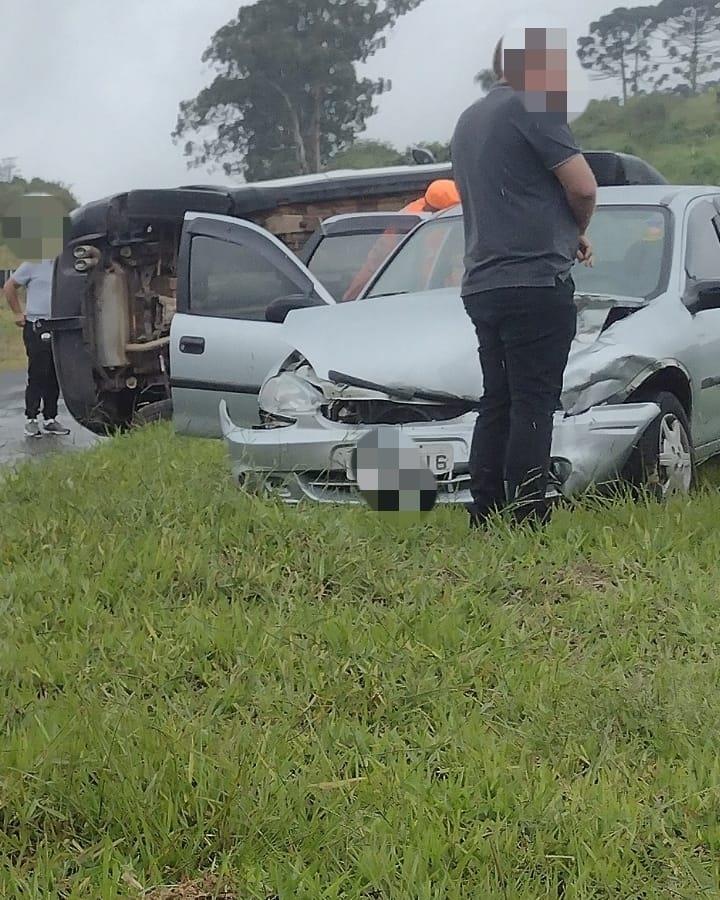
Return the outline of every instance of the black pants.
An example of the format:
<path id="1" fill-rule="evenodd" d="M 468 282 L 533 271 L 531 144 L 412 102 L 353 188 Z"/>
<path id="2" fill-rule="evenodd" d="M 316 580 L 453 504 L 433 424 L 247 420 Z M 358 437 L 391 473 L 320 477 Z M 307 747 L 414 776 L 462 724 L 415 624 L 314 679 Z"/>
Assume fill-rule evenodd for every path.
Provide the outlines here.
<path id="1" fill-rule="evenodd" d="M 548 513 L 545 497 L 549 475 L 553 417 L 559 406 L 564 372 L 577 325 L 573 282 L 569 280 L 550 288 L 514 288 L 488 291 L 465 297 L 465 307 L 477 331 L 484 385 L 470 458 L 471 488 L 474 503 L 470 515 L 479 522 L 510 504 L 515 518 L 520 521 L 530 516 L 545 520 Z"/>
<path id="2" fill-rule="evenodd" d="M 23 329 L 23 338 L 28 360 L 28 380 L 25 397 L 25 413 L 28 418 L 36 418 L 40 412 L 41 404 L 44 420 L 56 419 L 58 410 L 59 388 L 55 368 L 51 341 L 41 339 L 42 329 L 35 329 L 34 323 L 26 322 Z"/>

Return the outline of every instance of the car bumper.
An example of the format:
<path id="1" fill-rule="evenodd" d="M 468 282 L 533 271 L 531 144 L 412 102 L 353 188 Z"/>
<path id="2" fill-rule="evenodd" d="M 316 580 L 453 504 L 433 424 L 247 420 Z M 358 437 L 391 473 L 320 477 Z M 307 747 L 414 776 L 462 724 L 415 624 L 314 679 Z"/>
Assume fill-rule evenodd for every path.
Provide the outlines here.
<path id="1" fill-rule="evenodd" d="M 352 469 L 351 454 L 359 439 L 372 430 L 372 426 L 348 426 L 328 421 L 318 413 L 301 416 L 295 423 L 282 427 L 241 428 L 233 424 L 224 401 L 220 405 L 220 423 L 229 452 L 233 476 L 240 483 L 247 483 L 248 476 L 257 475 L 287 503 L 292 504 L 305 500 L 321 503 L 361 503 Z M 599 406 L 577 416 L 569 417 L 559 414 L 555 417 L 552 448 L 553 467 L 563 496 L 571 497 L 593 485 L 611 481 L 617 477 L 643 433 L 660 412 L 658 405 L 648 403 Z M 454 471 L 438 478 L 438 504 L 469 503 L 469 459 L 475 421 L 475 413 L 450 421 L 398 426 L 406 436 L 427 449 L 434 444 L 453 445 Z"/>

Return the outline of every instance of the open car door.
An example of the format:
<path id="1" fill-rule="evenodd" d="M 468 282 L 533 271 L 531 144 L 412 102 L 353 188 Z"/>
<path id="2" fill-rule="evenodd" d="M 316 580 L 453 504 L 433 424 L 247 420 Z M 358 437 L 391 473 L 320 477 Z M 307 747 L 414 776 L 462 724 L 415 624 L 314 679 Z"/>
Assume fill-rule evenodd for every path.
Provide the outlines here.
<path id="1" fill-rule="evenodd" d="M 282 341 L 282 325 L 266 320 L 265 313 L 274 300 L 302 296 L 303 305 L 313 306 L 335 303 L 322 285 L 285 245 L 267 231 L 252 223 L 222 215 L 187 213 L 185 217 L 178 260 L 177 311 L 172 321 L 170 339 L 170 369 L 175 429 L 181 434 L 221 438 L 218 410 L 221 399 L 225 400 L 234 420 L 251 426 L 259 422 L 257 395 L 268 372 L 293 349 Z"/>

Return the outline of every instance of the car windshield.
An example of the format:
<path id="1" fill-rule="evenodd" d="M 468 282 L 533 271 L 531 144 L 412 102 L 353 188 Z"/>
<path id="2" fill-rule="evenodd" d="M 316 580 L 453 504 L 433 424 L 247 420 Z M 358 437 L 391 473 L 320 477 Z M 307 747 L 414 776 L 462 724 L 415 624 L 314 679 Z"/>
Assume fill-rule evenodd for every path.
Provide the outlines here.
<path id="1" fill-rule="evenodd" d="M 353 281 L 367 263 L 372 251 L 377 247 L 381 238 L 379 234 L 356 233 L 325 236 L 314 253 L 308 265 L 310 270 L 336 300 L 342 300 Z M 404 235 L 387 233 L 384 237 L 383 254 L 377 261 L 378 267 L 395 248 Z M 376 269 L 368 270 L 362 286 L 372 277 Z"/>
<path id="2" fill-rule="evenodd" d="M 669 254 L 670 213 L 660 206 L 599 206 L 588 231 L 593 244 L 595 260 L 593 269 L 578 265 L 572 271 L 578 293 L 610 294 L 647 300 L 661 291 Z M 464 238 L 462 217 L 452 217 L 433 220 L 417 229 L 396 254 L 371 288 L 367 296 L 375 297 L 460 286 L 463 275 Z"/>

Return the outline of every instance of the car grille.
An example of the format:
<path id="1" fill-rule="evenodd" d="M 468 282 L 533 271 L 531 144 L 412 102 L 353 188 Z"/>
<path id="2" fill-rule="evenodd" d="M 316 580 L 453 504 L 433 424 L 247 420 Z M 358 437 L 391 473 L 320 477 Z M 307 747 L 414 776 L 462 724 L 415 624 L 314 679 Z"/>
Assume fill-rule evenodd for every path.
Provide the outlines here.
<path id="1" fill-rule="evenodd" d="M 343 470 L 320 472 L 309 472 L 295 475 L 297 482 L 304 495 L 315 502 L 328 503 L 359 503 L 363 502 L 355 481 L 351 480 Z M 469 488 L 469 474 L 459 468 L 450 476 L 437 477 L 439 503 L 466 503 L 470 501 Z"/>

